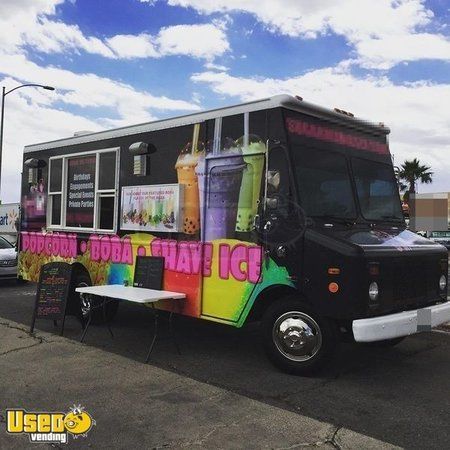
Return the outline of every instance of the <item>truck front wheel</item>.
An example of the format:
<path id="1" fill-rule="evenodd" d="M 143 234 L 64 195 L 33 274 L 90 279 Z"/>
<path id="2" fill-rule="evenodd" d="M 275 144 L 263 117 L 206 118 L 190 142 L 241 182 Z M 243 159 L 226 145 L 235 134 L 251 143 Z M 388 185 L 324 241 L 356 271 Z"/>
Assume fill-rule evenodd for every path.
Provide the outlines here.
<path id="1" fill-rule="evenodd" d="M 279 301 L 277 301 L 266 310 L 261 324 L 264 347 L 269 358 L 275 365 L 284 371 L 301 375 L 313 375 L 331 359 L 337 343 L 337 334 L 333 323 L 317 314 L 310 306 L 294 298 L 290 297 Z"/>

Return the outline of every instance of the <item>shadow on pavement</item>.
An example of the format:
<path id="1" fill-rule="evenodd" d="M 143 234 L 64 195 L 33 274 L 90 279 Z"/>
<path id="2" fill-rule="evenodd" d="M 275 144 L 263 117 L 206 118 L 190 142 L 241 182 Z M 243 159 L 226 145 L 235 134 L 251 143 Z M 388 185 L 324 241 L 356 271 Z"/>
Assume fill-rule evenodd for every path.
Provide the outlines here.
<path id="1" fill-rule="evenodd" d="M 450 335 L 431 333 L 410 337 L 395 348 L 381 349 L 352 344 L 342 344 L 331 366 L 314 378 L 297 377 L 280 372 L 267 361 L 259 343 L 257 324 L 251 324 L 240 330 L 219 324 L 176 316 L 174 324 L 182 354 L 178 355 L 168 335 L 167 324 L 162 319 L 161 336 L 151 356 L 150 364 L 248 396 L 252 398 L 360 432 L 391 443 L 412 448 L 420 447 L 417 438 L 420 434 L 420 443 L 428 442 L 430 447 L 445 447 L 447 442 L 445 430 L 448 426 L 447 419 L 450 414 Z M 153 321 L 152 310 L 136 305 L 122 303 L 112 325 L 115 339 L 111 339 L 106 326 L 91 326 L 85 340 L 85 344 L 143 362 L 151 336 Z M 0 317 L 29 326 L 33 309 L 36 285 L 29 283 L 20 286 L 14 282 L 4 282 L 0 287 Z M 65 335 L 68 339 L 79 340 L 82 328 L 75 318 L 67 317 Z M 54 333 L 52 321 L 36 321 L 36 329 Z"/>

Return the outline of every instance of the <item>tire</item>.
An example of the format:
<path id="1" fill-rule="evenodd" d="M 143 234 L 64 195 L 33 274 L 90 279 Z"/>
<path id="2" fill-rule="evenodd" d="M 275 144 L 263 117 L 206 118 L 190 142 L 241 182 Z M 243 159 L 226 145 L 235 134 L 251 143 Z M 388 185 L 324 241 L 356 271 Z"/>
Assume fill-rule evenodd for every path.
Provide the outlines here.
<path id="1" fill-rule="evenodd" d="M 86 323 L 88 319 L 91 307 L 94 306 L 91 322 L 93 324 L 101 324 L 105 322 L 105 315 L 107 323 L 113 319 L 117 312 L 118 308 L 118 301 L 112 301 L 106 304 L 106 315 L 101 307 L 94 308 L 100 304 L 101 300 L 99 297 L 79 293 L 74 290 L 78 287 L 90 286 L 92 285 L 90 277 L 87 273 L 79 270 L 75 272 L 69 297 L 69 306 L 82 323 Z M 80 314 L 80 309 L 81 311 L 81 317 Z"/>
<path id="2" fill-rule="evenodd" d="M 365 343 L 366 346 L 382 348 L 388 348 L 393 347 L 401 343 L 406 337 L 398 337 L 396 338 L 388 339 L 380 341 L 377 341 Z"/>
<path id="3" fill-rule="evenodd" d="M 333 322 L 319 315 L 308 305 L 293 297 L 287 297 L 276 302 L 269 307 L 264 314 L 261 325 L 261 329 L 264 348 L 269 358 L 275 366 L 288 373 L 307 376 L 315 374 L 331 360 L 338 341 L 336 328 Z M 284 327 L 285 333 L 280 337 Z"/>

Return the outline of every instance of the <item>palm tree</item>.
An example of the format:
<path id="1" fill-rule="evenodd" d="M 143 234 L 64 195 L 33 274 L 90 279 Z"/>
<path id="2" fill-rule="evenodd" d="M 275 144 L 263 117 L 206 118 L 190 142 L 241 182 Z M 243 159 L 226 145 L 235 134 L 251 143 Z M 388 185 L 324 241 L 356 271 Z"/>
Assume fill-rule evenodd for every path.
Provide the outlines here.
<path id="1" fill-rule="evenodd" d="M 404 197 L 405 201 L 408 202 L 410 194 L 415 193 L 416 191 L 416 182 L 419 181 L 422 183 L 427 184 L 432 183 L 432 177 L 433 173 L 430 167 L 425 165 L 421 165 L 419 160 L 416 157 L 412 160 L 407 160 L 402 164 L 398 173 L 399 179 L 404 181 L 406 185 L 404 184 L 406 191 Z"/>

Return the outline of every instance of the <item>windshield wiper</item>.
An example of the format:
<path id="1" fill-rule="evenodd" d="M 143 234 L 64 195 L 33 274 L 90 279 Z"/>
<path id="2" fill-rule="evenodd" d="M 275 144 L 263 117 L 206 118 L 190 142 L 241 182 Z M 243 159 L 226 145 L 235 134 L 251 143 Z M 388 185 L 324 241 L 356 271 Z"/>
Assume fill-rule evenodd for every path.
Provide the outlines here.
<path id="1" fill-rule="evenodd" d="M 354 224 L 354 220 L 340 216 L 330 215 L 326 215 L 314 216 L 310 216 L 314 219 L 320 219 L 333 221 L 337 223 L 348 225 L 352 225 Z"/>
<path id="2" fill-rule="evenodd" d="M 393 215 L 383 215 L 382 214 L 381 219 L 390 219 L 392 221 L 399 222 L 403 222 L 403 220 L 397 216 Z"/>

